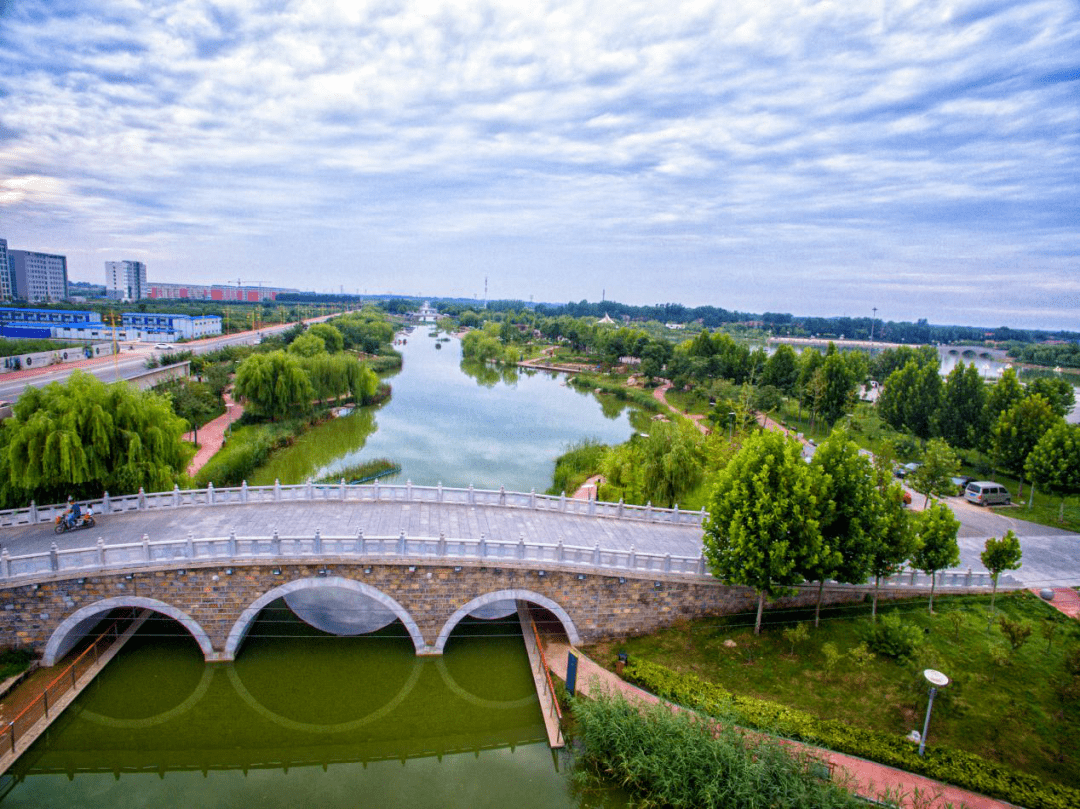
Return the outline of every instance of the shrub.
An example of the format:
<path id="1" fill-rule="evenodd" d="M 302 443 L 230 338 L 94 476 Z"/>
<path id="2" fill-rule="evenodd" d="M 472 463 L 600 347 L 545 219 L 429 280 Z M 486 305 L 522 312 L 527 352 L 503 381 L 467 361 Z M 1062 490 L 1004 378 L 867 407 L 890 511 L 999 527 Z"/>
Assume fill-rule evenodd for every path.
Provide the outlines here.
<path id="1" fill-rule="evenodd" d="M 867 624 L 862 633 L 862 639 L 875 654 L 898 660 L 905 660 L 911 657 L 922 640 L 922 631 L 912 624 L 904 624 L 898 614 L 892 613 L 881 617 L 877 623 Z"/>
<path id="2" fill-rule="evenodd" d="M 727 722 L 722 728 L 687 713 L 674 713 L 661 706 L 643 707 L 619 697 L 604 696 L 595 700 L 574 699 L 572 703 L 579 736 L 584 745 L 586 760 L 602 773 L 645 797 L 642 805 L 701 808 L 745 806 L 793 807 L 856 807 L 864 804 L 834 783 L 823 781 L 816 774 L 814 758 L 786 748 L 770 738 L 746 738 Z"/>

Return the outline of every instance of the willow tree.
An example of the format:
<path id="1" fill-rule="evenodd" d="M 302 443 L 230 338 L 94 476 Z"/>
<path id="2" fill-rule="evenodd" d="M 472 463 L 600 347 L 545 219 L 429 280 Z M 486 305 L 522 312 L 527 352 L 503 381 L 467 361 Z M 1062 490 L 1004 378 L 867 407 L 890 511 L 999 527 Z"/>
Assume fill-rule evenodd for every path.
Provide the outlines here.
<path id="1" fill-rule="evenodd" d="M 275 421 L 281 417 L 310 411 L 314 393 L 311 383 L 297 358 L 281 350 L 264 354 L 253 354 L 243 361 L 237 369 L 234 388 L 235 394 L 247 400 L 252 410 Z"/>
<path id="2" fill-rule="evenodd" d="M 703 537 L 704 553 L 713 575 L 730 584 L 753 587 L 758 597 L 755 633 L 759 635 L 765 599 L 788 594 L 805 579 L 801 571 L 812 565 L 823 550 L 819 520 L 819 499 L 820 473 L 802 461 L 802 447 L 798 442 L 779 433 L 766 431 L 752 436 L 718 476 Z"/>
<path id="3" fill-rule="evenodd" d="M 344 353 L 332 354 L 322 353 L 301 361 L 301 365 L 307 374 L 312 385 L 315 399 L 327 400 L 350 394 L 358 404 L 369 403 L 377 390 L 378 376 L 353 355 Z"/>
<path id="4" fill-rule="evenodd" d="M 174 413 L 168 398 L 150 391 L 140 391 L 125 383 L 108 384 L 76 370 L 65 383 L 54 382 L 41 389 L 28 388 L 13 407 L 13 416 L 0 427 L 0 498 L 6 507 L 24 507 L 28 501 L 59 502 L 69 495 L 81 499 L 99 498 L 105 491 L 117 495 L 137 492 L 140 487 L 152 492 L 169 489 L 181 481 L 192 451 L 181 439 L 188 425 Z"/>

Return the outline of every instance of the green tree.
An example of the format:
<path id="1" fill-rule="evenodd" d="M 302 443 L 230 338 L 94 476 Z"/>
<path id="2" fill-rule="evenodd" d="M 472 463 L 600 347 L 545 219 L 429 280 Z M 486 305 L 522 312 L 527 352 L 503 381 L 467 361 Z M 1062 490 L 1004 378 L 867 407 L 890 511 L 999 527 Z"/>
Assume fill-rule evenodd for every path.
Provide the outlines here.
<path id="1" fill-rule="evenodd" d="M 1039 440 L 1028 455 L 1025 464 L 1025 471 L 1032 481 L 1046 490 L 1060 496 L 1059 522 L 1064 522 L 1064 505 L 1066 497 L 1080 493 L 1080 425 L 1071 425 L 1059 420 Z"/>
<path id="2" fill-rule="evenodd" d="M 650 429 L 649 437 L 643 442 L 642 479 L 644 494 L 648 501 L 667 508 L 673 507 L 702 481 L 704 469 L 703 435 L 693 424 L 682 419 L 675 422 L 655 422 Z"/>
<path id="3" fill-rule="evenodd" d="M 959 474 L 960 460 L 947 442 L 941 438 L 930 439 L 927 445 L 922 464 L 907 479 L 914 490 L 925 495 L 924 509 L 928 503 L 931 496 L 940 497 L 950 494 L 955 494 L 955 486 L 951 479 Z"/>
<path id="4" fill-rule="evenodd" d="M 762 384 L 774 386 L 788 395 L 794 394 L 797 386 L 799 374 L 798 358 L 791 346 L 785 343 L 781 343 L 765 363 L 761 379 Z"/>
<path id="5" fill-rule="evenodd" d="M 947 505 L 938 501 L 919 515 L 916 522 L 917 545 L 911 560 L 914 565 L 931 577 L 931 590 L 928 610 L 933 614 L 933 599 L 937 572 L 959 563 L 959 552 L 957 537 L 960 524 Z"/>
<path id="6" fill-rule="evenodd" d="M 777 432 L 766 431 L 752 436 L 718 476 L 703 539 L 705 556 L 714 575 L 728 583 L 752 587 L 759 594 L 755 634 L 759 634 L 765 598 L 784 594 L 803 581 L 800 571 L 811 566 L 822 550 L 818 498 L 818 473 L 802 460 L 800 443 Z"/>
<path id="7" fill-rule="evenodd" d="M 181 481 L 192 451 L 182 440 L 186 422 L 174 413 L 168 398 L 150 391 L 140 391 L 126 384 L 107 384 L 78 370 L 64 383 L 54 382 L 41 389 L 28 387 L 13 407 L 13 416 L 0 426 L 0 491 L 5 508 L 24 507 L 30 499 L 39 502 L 59 502 L 69 495 L 81 499 L 98 498 L 107 490 L 112 494 L 167 490 Z"/>
<path id="8" fill-rule="evenodd" d="M 997 381 L 988 391 L 987 395 L 985 424 L 992 427 L 1001 415 L 1018 403 L 1024 398 L 1024 390 L 1018 379 L 1015 369 L 1007 367 Z M 988 440 L 983 444 L 989 444 Z"/>
<path id="9" fill-rule="evenodd" d="M 815 628 L 819 623 L 824 581 L 829 579 L 852 584 L 865 582 L 871 558 L 873 534 L 878 530 L 879 496 L 874 484 L 873 470 L 869 459 L 859 453 L 859 448 L 842 429 L 836 429 L 818 448 L 810 464 L 820 473 L 820 528 L 823 548 L 802 570 L 805 579 L 819 583 L 815 614 Z"/>
<path id="10" fill-rule="evenodd" d="M 247 400 L 256 413 L 274 420 L 296 413 L 308 413 L 315 393 L 308 377 L 297 358 L 283 351 L 276 351 L 265 354 L 253 354 L 241 363 L 237 370 L 234 390 L 237 395 Z"/>
<path id="11" fill-rule="evenodd" d="M 1069 381 L 1061 377 L 1038 377 L 1027 384 L 1025 395 L 1042 395 L 1049 403 L 1053 411 L 1062 418 L 1066 417 L 1075 405 L 1075 395 L 1073 386 Z"/>
<path id="12" fill-rule="evenodd" d="M 308 334 L 314 335 L 321 338 L 324 343 L 325 350 L 332 354 L 337 353 L 342 351 L 344 347 L 344 338 L 341 332 L 335 326 L 330 323 L 315 323 L 307 329 Z"/>
<path id="13" fill-rule="evenodd" d="M 826 356 L 825 360 L 821 367 L 821 393 L 818 409 L 822 417 L 828 425 L 832 425 L 853 407 L 858 382 L 849 364 L 842 354 L 835 352 Z"/>
<path id="14" fill-rule="evenodd" d="M 993 613 L 999 577 L 1002 571 L 1019 569 L 1022 554 L 1019 540 L 1010 528 L 1001 539 L 991 537 L 986 540 L 980 559 L 991 575 L 992 583 L 992 596 L 987 628 L 989 632 Z"/>
<path id="15" fill-rule="evenodd" d="M 913 360 L 889 376 L 878 399 L 877 406 L 881 416 L 893 429 L 909 431 L 921 439 L 928 439 L 932 432 L 934 419 L 940 408 L 942 384 L 936 367 L 919 365 Z"/>
<path id="16" fill-rule="evenodd" d="M 960 361 L 949 374 L 944 386 L 940 408 L 936 417 L 937 433 L 951 445 L 960 448 L 972 448 L 981 444 L 989 428 L 986 420 L 987 404 L 987 389 L 973 362 L 970 366 Z"/>
<path id="17" fill-rule="evenodd" d="M 874 576 L 874 588 L 872 608 L 872 621 L 876 622 L 876 610 L 881 579 L 894 575 L 913 554 L 917 546 L 917 539 L 912 520 L 904 507 L 904 491 L 898 482 L 883 482 L 879 491 L 877 529 L 871 536 L 870 558 L 867 571 Z"/>
<path id="18" fill-rule="evenodd" d="M 1026 459 L 1038 442 L 1049 429 L 1062 419 L 1053 412 L 1048 402 L 1039 393 L 1022 399 L 998 417 L 992 432 L 992 451 L 995 462 L 1004 468 L 1017 474 L 1022 480 L 1018 497 L 1022 494 Z"/>
<path id="19" fill-rule="evenodd" d="M 288 353 L 301 357 L 309 358 L 321 353 L 326 353 L 327 349 L 323 338 L 309 331 L 299 336 L 288 345 Z"/>

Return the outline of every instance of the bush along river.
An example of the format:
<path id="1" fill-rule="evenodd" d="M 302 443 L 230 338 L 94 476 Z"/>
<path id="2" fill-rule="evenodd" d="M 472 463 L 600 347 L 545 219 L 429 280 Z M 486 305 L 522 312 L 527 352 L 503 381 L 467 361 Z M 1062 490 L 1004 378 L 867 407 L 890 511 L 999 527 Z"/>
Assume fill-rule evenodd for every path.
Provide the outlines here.
<path id="1" fill-rule="evenodd" d="M 301 622 L 282 600 L 265 607 L 234 663 L 206 665 L 195 643 L 181 626 L 159 615 L 149 621 L 79 698 L 0 780 L 2 807 L 79 807 L 83 809 L 125 809 L 129 807 L 259 807 L 270 809 L 316 806 L 322 809 L 437 807 L 480 809 L 556 809 L 627 806 L 625 795 L 617 790 L 578 789 L 572 777 L 573 761 L 569 753 L 550 751 L 517 621 L 467 619 L 457 628 L 442 658 L 418 658 L 400 621 L 362 637 L 328 635 Z"/>
<path id="2" fill-rule="evenodd" d="M 384 405 L 353 410 L 352 414 L 317 426 L 278 453 L 248 479 L 250 485 L 270 485 L 278 478 L 284 485 L 338 475 L 371 459 L 386 458 L 401 466 L 401 472 L 388 480 L 411 480 L 414 484 L 495 489 L 544 491 L 550 486 L 556 458 L 575 442 L 588 438 L 611 444 L 621 443 L 633 435 L 632 408 L 612 397 L 601 397 L 569 387 L 563 374 L 462 364 L 459 340 L 441 343 L 429 335 L 414 330 L 400 348 L 404 356 L 403 369 L 392 378 L 392 398 Z"/>

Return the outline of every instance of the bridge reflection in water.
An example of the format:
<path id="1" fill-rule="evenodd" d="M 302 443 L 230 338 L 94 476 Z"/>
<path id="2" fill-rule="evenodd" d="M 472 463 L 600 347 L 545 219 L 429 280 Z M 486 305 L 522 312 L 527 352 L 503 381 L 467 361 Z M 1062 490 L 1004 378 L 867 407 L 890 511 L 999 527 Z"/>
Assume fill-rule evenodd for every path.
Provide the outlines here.
<path id="1" fill-rule="evenodd" d="M 256 799 L 269 807 L 307 804 L 317 790 L 319 807 L 377 805 L 355 791 L 357 784 L 378 775 L 377 794 L 391 781 L 401 789 L 431 791 L 401 805 L 579 806 L 557 756 L 547 749 L 546 736 L 516 616 L 493 620 L 466 619 L 440 658 L 417 657 L 405 628 L 398 622 L 363 637 L 336 637 L 301 622 L 281 599 L 262 611 L 235 663 L 208 665 L 184 628 L 166 618 L 152 619 L 66 714 L 13 766 L 14 786 L 2 805 L 122 806 L 131 803 L 133 789 L 139 805 L 155 805 L 151 794 L 177 788 L 200 805 L 249 805 Z M 466 770 L 494 796 L 511 787 L 486 782 L 507 776 L 532 795 L 502 795 L 501 804 L 466 798 L 479 785 L 459 783 Z M 236 802 L 219 800 L 221 791 L 237 791 Z M 383 796 L 379 807 L 397 805 L 394 798 Z"/>

